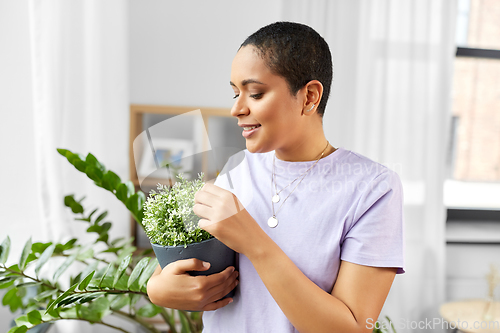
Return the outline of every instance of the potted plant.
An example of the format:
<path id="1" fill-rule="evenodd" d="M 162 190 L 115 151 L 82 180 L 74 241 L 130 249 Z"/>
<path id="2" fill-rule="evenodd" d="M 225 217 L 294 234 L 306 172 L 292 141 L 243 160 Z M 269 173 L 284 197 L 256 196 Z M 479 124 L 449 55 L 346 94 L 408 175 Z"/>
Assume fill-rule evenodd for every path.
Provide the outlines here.
<path id="1" fill-rule="evenodd" d="M 220 272 L 229 266 L 235 266 L 235 252 L 198 226 L 199 217 L 195 215 L 192 209 L 194 202 L 195 193 L 204 186 L 202 173 L 193 181 L 189 181 L 180 173 L 175 184 L 171 187 L 159 183 L 156 190 L 152 190 L 144 206 L 144 217 L 142 221 L 145 231 L 149 238 L 156 256 L 162 268 L 172 262 L 183 259 L 195 258 L 210 263 L 210 268 L 205 271 L 191 271 L 189 275 L 208 275 Z M 235 291 L 231 291 L 226 297 L 232 297 Z"/>

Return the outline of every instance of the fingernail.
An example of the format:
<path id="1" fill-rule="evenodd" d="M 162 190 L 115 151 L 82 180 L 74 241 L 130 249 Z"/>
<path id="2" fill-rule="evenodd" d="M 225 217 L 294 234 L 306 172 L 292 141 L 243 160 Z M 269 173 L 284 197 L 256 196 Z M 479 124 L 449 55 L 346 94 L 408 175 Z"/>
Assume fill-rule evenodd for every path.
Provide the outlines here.
<path id="1" fill-rule="evenodd" d="M 231 267 L 231 273 L 235 271 L 235 268 L 233 267 Z"/>
<path id="2" fill-rule="evenodd" d="M 211 267 L 210 266 L 210 263 L 208 262 L 203 262 L 203 266 L 207 268 Z"/>
<path id="3" fill-rule="evenodd" d="M 230 299 L 228 304 L 232 303 L 233 301 L 233 299 Z"/>

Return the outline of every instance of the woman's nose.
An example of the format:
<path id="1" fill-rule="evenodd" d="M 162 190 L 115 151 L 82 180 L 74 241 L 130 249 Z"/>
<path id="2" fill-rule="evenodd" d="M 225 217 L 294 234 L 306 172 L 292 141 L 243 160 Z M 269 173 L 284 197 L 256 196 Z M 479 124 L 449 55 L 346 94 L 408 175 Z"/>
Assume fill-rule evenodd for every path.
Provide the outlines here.
<path id="1" fill-rule="evenodd" d="M 231 110 L 231 115 L 235 117 L 237 117 L 243 115 L 247 115 L 249 112 L 249 110 L 247 106 L 238 98 L 237 98 Z"/>

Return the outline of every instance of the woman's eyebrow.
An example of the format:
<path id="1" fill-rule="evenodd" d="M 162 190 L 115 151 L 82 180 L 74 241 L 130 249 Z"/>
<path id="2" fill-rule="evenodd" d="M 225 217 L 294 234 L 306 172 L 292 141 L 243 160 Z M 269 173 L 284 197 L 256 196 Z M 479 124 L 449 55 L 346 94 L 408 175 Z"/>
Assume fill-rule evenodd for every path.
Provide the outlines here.
<path id="1" fill-rule="evenodd" d="M 247 79 L 242 81 L 242 86 L 244 86 L 251 83 L 266 85 L 266 84 L 257 80 L 253 79 Z M 236 87 L 236 85 L 231 81 L 230 80 L 230 85 Z"/>

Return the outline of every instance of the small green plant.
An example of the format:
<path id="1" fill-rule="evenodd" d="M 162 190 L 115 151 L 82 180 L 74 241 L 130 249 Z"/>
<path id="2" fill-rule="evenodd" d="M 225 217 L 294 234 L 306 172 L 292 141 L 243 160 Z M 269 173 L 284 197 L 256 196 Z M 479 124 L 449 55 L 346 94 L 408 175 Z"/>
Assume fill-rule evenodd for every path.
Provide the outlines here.
<path id="1" fill-rule="evenodd" d="M 177 177 L 178 181 L 171 187 L 160 184 L 156 187 L 158 192 L 151 190 L 150 195 L 144 206 L 144 217 L 142 221 L 145 230 L 152 243 L 167 246 L 187 245 L 209 239 L 213 237 L 209 233 L 198 227 L 199 218 L 193 213 L 194 197 L 195 193 L 203 187 L 203 174 L 199 174 L 198 179 L 189 182 L 181 173 Z"/>

